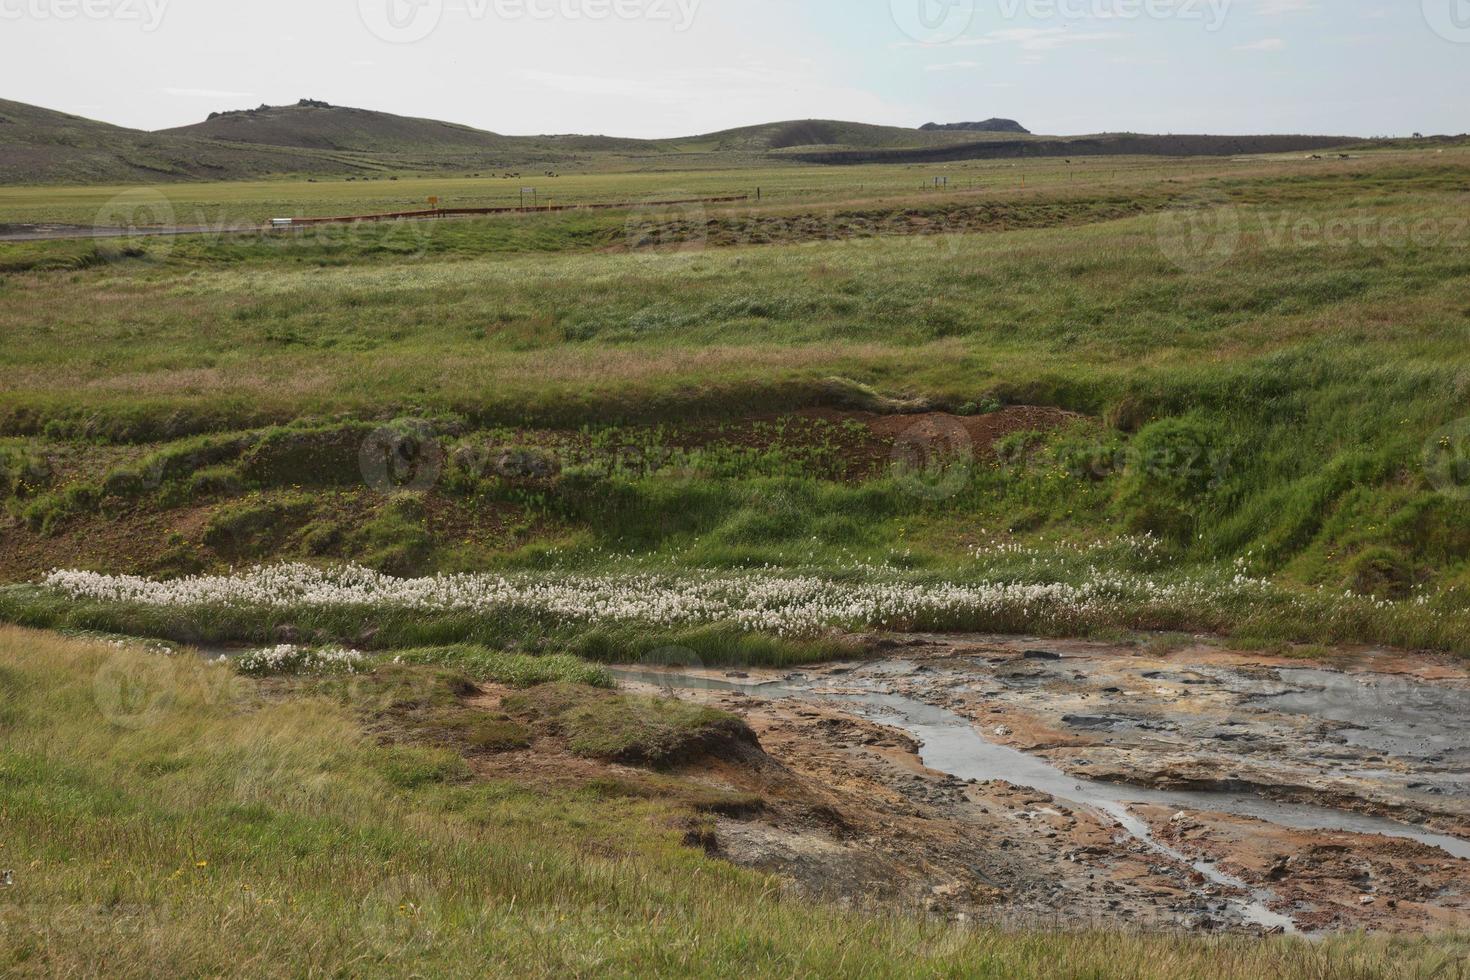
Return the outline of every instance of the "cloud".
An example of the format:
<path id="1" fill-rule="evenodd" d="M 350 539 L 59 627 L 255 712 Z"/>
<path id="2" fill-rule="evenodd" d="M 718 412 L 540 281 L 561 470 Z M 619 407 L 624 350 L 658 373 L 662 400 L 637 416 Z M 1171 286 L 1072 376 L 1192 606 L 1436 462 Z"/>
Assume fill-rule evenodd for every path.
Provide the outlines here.
<path id="1" fill-rule="evenodd" d="M 1277 16 L 1314 11 L 1320 8 L 1316 0 L 1257 0 L 1257 12 L 1264 16 Z"/>
<path id="2" fill-rule="evenodd" d="M 937 72 L 975 69 L 982 66 L 979 62 L 966 60 L 939 64 L 933 64 L 926 66 L 926 71 Z"/>
<path id="3" fill-rule="evenodd" d="M 167 87 L 160 90 L 165 94 L 177 97 L 211 99 L 254 99 L 258 97 L 254 92 L 247 92 L 194 88 L 179 88 Z"/>
<path id="4" fill-rule="evenodd" d="M 927 49 L 938 47 L 949 47 L 960 48 L 999 45 L 1012 45 L 1024 51 L 1044 51 L 1055 50 L 1066 46 L 1108 42 L 1128 38 L 1127 34 L 1116 32 L 1075 32 L 1063 27 L 1045 28 L 1015 28 L 993 31 L 981 36 L 961 38 L 945 45 L 923 44 L 912 42 L 896 43 L 893 47 L 921 47 Z"/>
<path id="5" fill-rule="evenodd" d="M 1275 52 L 1283 50 L 1287 47 L 1286 41 L 1280 38 L 1266 38 L 1251 43 L 1235 46 L 1234 50 L 1246 52 Z"/>

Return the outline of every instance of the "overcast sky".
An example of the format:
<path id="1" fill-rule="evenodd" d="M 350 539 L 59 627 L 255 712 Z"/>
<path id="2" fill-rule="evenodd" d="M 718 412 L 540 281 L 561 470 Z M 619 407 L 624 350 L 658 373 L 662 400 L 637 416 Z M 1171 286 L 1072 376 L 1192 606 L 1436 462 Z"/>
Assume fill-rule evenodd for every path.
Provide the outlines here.
<path id="1" fill-rule="evenodd" d="M 687 135 L 778 119 L 822 117 L 901 125 L 1005 116 L 1049 135 L 1113 131 L 1376 135 L 1470 131 L 1470 0 L 0 0 L 0 96 L 151 130 L 198 121 L 211 111 L 295 102 L 302 97 L 454 121 L 505 133 L 594 133 L 646 137 Z"/>

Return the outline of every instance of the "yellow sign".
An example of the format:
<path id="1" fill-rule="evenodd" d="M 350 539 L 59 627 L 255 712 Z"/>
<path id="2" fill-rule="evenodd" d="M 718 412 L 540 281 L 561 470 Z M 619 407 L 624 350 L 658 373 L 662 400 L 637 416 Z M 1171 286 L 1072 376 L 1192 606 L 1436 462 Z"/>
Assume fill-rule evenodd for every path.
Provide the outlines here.
<path id="1" fill-rule="evenodd" d="M 440 198 L 437 196 L 430 196 L 428 199 L 428 205 L 432 208 L 437 208 L 440 202 Z"/>

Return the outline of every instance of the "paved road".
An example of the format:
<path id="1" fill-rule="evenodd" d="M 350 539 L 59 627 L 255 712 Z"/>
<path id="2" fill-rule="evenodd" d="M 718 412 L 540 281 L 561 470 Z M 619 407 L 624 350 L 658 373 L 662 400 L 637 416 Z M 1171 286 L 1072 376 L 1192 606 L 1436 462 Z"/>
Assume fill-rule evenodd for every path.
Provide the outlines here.
<path id="1" fill-rule="evenodd" d="M 171 236 L 201 234 L 244 234 L 257 233 L 265 229 L 257 225 L 239 225 L 226 227 L 192 226 L 166 226 L 130 228 L 58 225 L 0 225 L 0 242 L 21 242 L 78 239 L 104 239 Z"/>

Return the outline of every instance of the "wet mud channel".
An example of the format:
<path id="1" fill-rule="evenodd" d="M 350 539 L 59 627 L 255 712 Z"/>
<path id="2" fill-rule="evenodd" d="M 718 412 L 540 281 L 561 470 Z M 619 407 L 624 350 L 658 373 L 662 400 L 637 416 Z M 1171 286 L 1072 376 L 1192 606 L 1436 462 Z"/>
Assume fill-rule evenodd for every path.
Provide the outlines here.
<path id="1" fill-rule="evenodd" d="M 1330 666 L 1202 644 L 1159 652 L 1138 646 L 975 637 L 870 637 L 871 659 L 791 672 L 636 667 L 618 671 L 624 686 L 717 705 L 745 717 L 772 763 L 756 769 L 710 763 L 698 779 L 759 794 L 768 804 L 758 813 L 719 817 L 707 845 L 715 854 L 783 876 L 793 889 L 852 904 L 912 905 L 947 917 L 1025 927 L 1173 929 L 1316 935 L 1349 930 L 1412 932 L 1470 928 L 1470 678 L 1456 663 L 1392 652 L 1345 651 Z"/>

